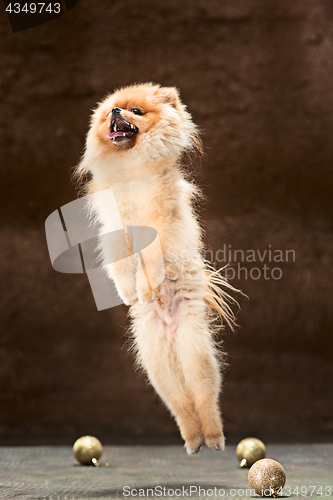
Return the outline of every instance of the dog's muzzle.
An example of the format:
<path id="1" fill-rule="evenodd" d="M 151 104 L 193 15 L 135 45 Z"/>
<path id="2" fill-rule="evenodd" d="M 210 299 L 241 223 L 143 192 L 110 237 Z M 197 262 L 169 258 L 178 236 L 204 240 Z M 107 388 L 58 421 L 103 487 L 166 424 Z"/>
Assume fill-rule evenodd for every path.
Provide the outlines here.
<path id="1" fill-rule="evenodd" d="M 113 108 L 111 116 L 110 128 L 110 132 L 107 136 L 107 138 L 118 142 L 125 139 L 132 139 L 140 130 L 134 125 L 126 120 L 121 116 L 121 112 L 120 108 Z"/>

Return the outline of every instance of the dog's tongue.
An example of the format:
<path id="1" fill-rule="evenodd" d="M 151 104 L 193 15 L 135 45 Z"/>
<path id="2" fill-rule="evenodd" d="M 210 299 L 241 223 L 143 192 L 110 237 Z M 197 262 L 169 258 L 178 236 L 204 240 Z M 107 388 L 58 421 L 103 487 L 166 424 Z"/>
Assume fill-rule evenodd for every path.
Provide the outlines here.
<path id="1" fill-rule="evenodd" d="M 106 138 L 109 139 L 114 139 L 112 138 L 123 136 L 123 133 L 125 132 L 117 131 L 119 132 L 114 132 L 107 134 Z"/>

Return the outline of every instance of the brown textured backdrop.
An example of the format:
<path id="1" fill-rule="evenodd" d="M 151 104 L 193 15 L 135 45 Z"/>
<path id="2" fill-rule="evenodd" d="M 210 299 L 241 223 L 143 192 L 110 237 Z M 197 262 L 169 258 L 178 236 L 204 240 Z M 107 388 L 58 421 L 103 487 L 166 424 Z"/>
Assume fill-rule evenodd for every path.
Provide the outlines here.
<path id="1" fill-rule="evenodd" d="M 240 263 L 244 268 L 281 267 L 282 279 L 245 279 L 244 269 L 241 278 L 231 281 L 249 296 L 249 300 L 241 298 L 240 331 L 224 336 L 230 366 L 226 372 L 222 405 L 228 442 L 253 434 L 267 440 L 333 440 L 332 388 L 332 265 L 333 43 L 333 5 L 331 0 L 195 0 L 125 0 L 105 1 L 81 0 L 71 13 L 41 26 L 12 35 L 2 2 L 0 6 L 0 62 L 1 222 L 0 260 L 1 276 L 0 391 L 0 443 L 25 442 L 69 442 L 85 432 L 115 443 L 180 442 L 175 425 L 143 377 L 135 373 L 125 347 L 126 310 L 123 306 L 97 313 L 86 276 L 58 274 L 50 266 L 43 225 L 48 214 L 76 197 L 69 175 L 82 150 L 90 109 L 108 90 L 137 81 L 152 81 L 180 87 L 183 99 L 203 133 L 206 155 L 196 175 L 208 198 L 203 213 L 211 249 L 260 250 L 295 250 L 295 261 L 273 263 L 267 253 L 264 262 Z"/>

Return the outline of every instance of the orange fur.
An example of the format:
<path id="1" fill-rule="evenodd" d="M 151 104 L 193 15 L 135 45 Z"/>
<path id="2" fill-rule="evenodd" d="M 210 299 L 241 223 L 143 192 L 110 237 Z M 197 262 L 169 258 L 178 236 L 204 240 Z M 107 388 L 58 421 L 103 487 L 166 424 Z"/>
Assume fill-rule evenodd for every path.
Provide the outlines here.
<path id="1" fill-rule="evenodd" d="M 147 226 L 156 229 L 163 256 L 165 278 L 158 287 L 147 286 L 148 269 L 151 282 L 158 282 L 159 275 L 157 246 L 152 245 L 140 259 L 130 258 L 109 263 L 110 250 L 105 243 L 101 243 L 101 252 L 107 275 L 115 282 L 119 295 L 130 308 L 133 349 L 136 353 L 137 365 L 145 371 L 149 380 L 177 421 L 188 453 L 198 452 L 203 443 L 214 449 L 222 449 L 225 445 L 218 401 L 221 385 L 219 354 L 214 341 L 214 322 L 217 315 L 232 328 L 236 323 L 229 303 L 234 301 L 219 285 L 230 287 L 221 277 L 219 273 L 208 266 L 202 258 L 203 251 L 202 234 L 193 209 L 193 201 L 201 195 L 196 186 L 187 179 L 180 165 L 182 154 L 202 148 L 197 130 L 176 89 L 152 84 L 143 84 L 121 89 L 110 95 L 99 104 L 92 116 L 85 152 L 76 172 L 77 177 L 88 173 L 92 178 L 85 188 L 89 195 L 112 187 L 123 226 Z M 93 218 L 101 225 L 103 233 L 114 231 L 116 226 L 107 203 L 96 203 L 89 207 Z"/>

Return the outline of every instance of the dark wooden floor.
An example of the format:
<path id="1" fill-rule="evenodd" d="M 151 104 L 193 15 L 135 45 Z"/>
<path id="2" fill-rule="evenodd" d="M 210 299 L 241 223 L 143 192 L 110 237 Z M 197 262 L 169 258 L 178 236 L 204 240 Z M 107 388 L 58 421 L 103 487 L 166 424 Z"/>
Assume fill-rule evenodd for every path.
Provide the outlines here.
<path id="1" fill-rule="evenodd" d="M 101 462 L 108 460 L 110 467 L 80 466 L 73 457 L 71 447 L 63 446 L 44 446 L 40 447 L 0 447 L 0 499 L 56 500 L 132 498 L 190 498 L 194 499 L 211 498 L 248 498 L 250 494 L 247 478 L 248 470 L 239 468 L 234 447 L 228 446 L 225 452 L 218 453 L 205 448 L 197 455 L 189 457 L 182 447 L 174 446 L 127 447 L 105 446 Z M 267 456 L 278 460 L 286 470 L 287 478 L 284 495 L 303 498 L 328 498 L 333 496 L 333 444 L 307 445 L 267 445 Z"/>

